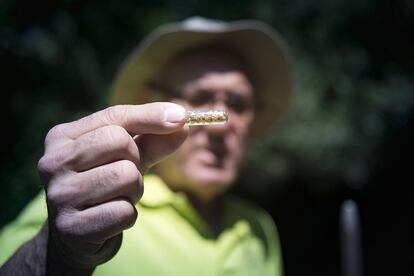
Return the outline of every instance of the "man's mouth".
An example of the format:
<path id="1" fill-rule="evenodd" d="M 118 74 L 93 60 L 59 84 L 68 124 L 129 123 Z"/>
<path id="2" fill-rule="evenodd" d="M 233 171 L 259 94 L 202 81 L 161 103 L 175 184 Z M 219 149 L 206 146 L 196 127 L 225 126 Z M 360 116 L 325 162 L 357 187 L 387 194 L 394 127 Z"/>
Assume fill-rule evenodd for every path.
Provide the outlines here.
<path id="1" fill-rule="evenodd" d="M 213 153 L 216 157 L 218 159 L 222 160 L 227 154 L 227 148 L 223 146 L 208 146 L 207 149 Z"/>
<path id="2" fill-rule="evenodd" d="M 225 157 L 227 153 L 227 149 L 223 147 L 220 148 L 216 147 L 206 146 L 208 147 L 200 147 L 198 150 L 202 163 L 209 166 L 218 167 L 222 167 L 224 162 Z"/>

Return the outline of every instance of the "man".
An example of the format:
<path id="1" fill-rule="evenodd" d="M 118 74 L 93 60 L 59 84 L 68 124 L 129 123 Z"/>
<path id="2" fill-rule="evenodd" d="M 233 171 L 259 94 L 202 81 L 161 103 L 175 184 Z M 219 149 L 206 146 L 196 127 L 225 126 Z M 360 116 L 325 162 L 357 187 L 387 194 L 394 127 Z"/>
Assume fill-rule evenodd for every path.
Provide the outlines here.
<path id="1" fill-rule="evenodd" d="M 291 88 L 291 80 L 283 43 L 276 33 L 267 26 L 253 21 L 227 23 L 197 17 L 159 28 L 146 39 L 122 66 L 114 82 L 111 102 L 115 105 L 76 121 L 59 125 L 50 130 L 45 140 L 45 152 L 38 165 L 46 193 L 36 198 L 15 221 L 4 229 L 0 237 L 0 262 L 5 263 L 0 271 L 6 274 L 99 275 L 282 275 L 282 266 L 280 249 L 276 229 L 270 217 L 262 210 L 240 199 L 227 196 L 226 192 L 235 183 L 250 137 L 259 136 L 286 111 Z M 184 126 L 188 110 L 209 110 L 224 109 L 230 114 L 227 124 L 189 127 Z M 152 167 L 151 172 L 142 177 Z"/>

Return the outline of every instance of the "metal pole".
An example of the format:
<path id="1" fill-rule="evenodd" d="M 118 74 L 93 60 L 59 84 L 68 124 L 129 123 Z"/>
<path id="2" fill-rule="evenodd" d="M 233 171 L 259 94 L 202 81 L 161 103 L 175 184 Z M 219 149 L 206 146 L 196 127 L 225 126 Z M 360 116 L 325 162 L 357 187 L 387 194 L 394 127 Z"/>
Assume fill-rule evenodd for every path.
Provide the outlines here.
<path id="1" fill-rule="evenodd" d="M 358 207 L 355 201 L 348 199 L 343 202 L 341 207 L 340 214 L 340 238 L 341 242 L 342 274 L 344 276 L 362 276 L 363 274 L 362 258 L 361 229 L 359 212 Z"/>

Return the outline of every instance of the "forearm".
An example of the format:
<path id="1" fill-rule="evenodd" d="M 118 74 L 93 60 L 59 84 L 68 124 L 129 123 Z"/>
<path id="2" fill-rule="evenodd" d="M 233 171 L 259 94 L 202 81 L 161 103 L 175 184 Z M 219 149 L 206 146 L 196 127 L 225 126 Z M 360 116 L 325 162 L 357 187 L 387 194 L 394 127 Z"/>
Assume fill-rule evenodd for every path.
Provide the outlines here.
<path id="1" fill-rule="evenodd" d="M 0 269 L 0 275 L 33 275 L 37 276 L 50 275 L 75 275 L 80 276 L 87 275 L 91 275 L 94 269 L 84 270 L 79 270 L 69 266 L 62 261 L 53 251 L 48 243 L 49 236 L 48 225 L 46 222 L 39 233 L 32 239 L 20 247 L 8 260 Z"/>
<path id="2" fill-rule="evenodd" d="M 0 275 L 46 275 L 47 252 L 48 228 L 46 224 L 42 228 L 40 232 L 32 239 L 20 247 L 8 260 L 0 269 Z"/>

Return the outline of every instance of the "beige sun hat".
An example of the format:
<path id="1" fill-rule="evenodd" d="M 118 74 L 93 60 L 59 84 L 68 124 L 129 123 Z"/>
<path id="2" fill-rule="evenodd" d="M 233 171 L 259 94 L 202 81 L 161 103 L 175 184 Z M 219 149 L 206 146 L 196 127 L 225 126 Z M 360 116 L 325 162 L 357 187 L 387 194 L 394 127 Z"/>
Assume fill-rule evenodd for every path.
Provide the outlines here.
<path id="1" fill-rule="evenodd" d="M 286 43 L 276 31 L 262 22 L 253 20 L 246 20 L 227 22 L 199 17 L 192 17 L 181 22 L 165 24 L 153 31 L 132 53 L 125 61 L 120 68 L 113 83 L 110 104 L 140 104 L 158 100 L 156 94 L 147 86 L 176 55 L 191 48 L 218 44 L 235 51 L 244 58 L 254 76 L 255 90 L 259 97 L 261 105 L 256 114 L 255 121 L 252 131 L 254 136 L 259 136 L 264 133 L 288 110 L 292 88 L 292 79 Z"/>

